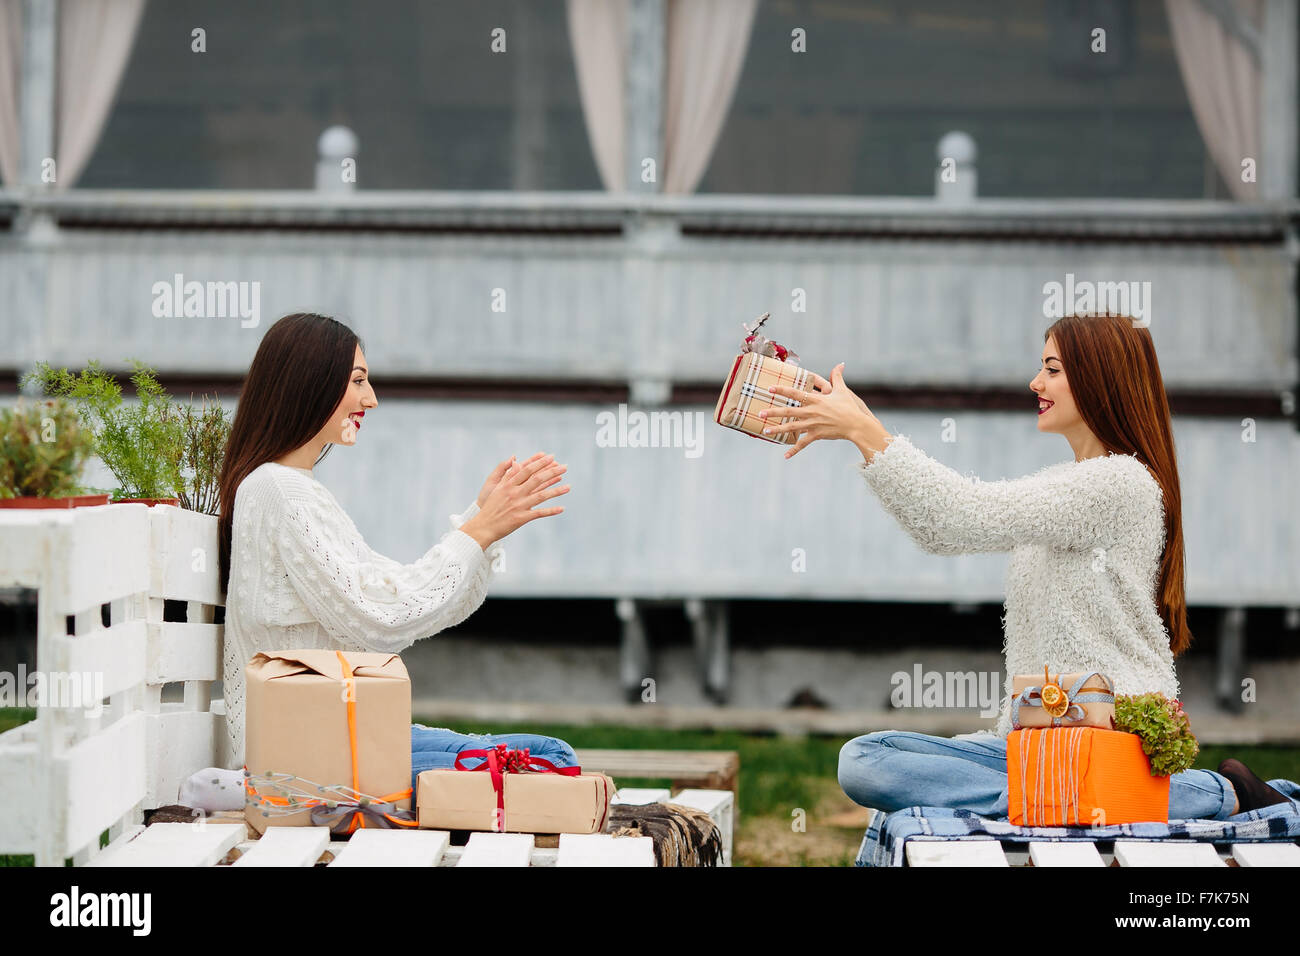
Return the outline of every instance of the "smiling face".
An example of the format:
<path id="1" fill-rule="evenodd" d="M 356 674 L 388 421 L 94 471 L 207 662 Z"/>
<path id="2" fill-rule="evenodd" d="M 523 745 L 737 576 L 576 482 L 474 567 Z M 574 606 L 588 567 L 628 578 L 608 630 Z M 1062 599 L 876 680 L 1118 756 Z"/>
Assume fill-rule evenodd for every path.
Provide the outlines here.
<path id="1" fill-rule="evenodd" d="M 354 366 L 350 374 L 347 392 L 317 436 L 325 442 L 348 445 L 355 444 L 357 433 L 361 426 L 362 418 L 366 411 L 377 406 L 377 399 L 368 377 L 368 370 L 363 352 L 358 344 L 355 351 Z"/>
<path id="2" fill-rule="evenodd" d="M 1082 427 L 1086 430 L 1069 389 L 1068 382 L 1054 337 L 1049 337 L 1043 348 L 1040 371 L 1028 385 L 1038 397 L 1039 412 L 1037 426 L 1040 431 L 1067 434 Z"/>

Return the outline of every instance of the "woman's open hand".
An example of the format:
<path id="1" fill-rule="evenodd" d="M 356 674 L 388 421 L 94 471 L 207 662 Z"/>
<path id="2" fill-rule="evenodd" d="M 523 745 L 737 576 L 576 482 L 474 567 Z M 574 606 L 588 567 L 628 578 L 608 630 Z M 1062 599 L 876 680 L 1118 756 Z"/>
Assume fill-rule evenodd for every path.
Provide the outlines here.
<path id="1" fill-rule="evenodd" d="M 562 506 L 534 510 L 538 504 L 571 490 L 568 485 L 552 488 L 568 468 L 554 463 L 554 455 L 543 455 L 540 451 L 523 464 L 516 462 L 508 463 L 504 471 L 485 497 L 478 513 L 459 529 L 475 539 L 484 550 L 531 520 L 562 513 Z"/>
<path id="2" fill-rule="evenodd" d="M 481 509 L 488 497 L 512 464 L 515 462 L 515 455 L 498 464 L 486 480 L 476 499 L 477 506 Z M 525 464 L 530 464 L 543 456 L 542 452 L 538 452 L 529 459 Z"/>
<path id="3" fill-rule="evenodd" d="M 833 368 L 830 382 L 815 373 L 811 375 L 814 391 L 801 391 L 785 386 L 775 386 L 770 389 L 775 395 L 800 401 L 800 407 L 776 408 L 760 412 L 759 417 L 764 420 L 772 419 L 772 424 L 765 427 L 764 433 L 775 435 L 793 432 L 799 434 L 799 440 L 785 456 L 788 460 L 813 441 L 827 439 L 843 439 L 853 441 L 868 460 L 883 447 L 891 436 L 862 400 L 844 384 L 842 374 L 844 362 Z M 791 419 L 783 425 L 779 423 L 782 418 Z"/>

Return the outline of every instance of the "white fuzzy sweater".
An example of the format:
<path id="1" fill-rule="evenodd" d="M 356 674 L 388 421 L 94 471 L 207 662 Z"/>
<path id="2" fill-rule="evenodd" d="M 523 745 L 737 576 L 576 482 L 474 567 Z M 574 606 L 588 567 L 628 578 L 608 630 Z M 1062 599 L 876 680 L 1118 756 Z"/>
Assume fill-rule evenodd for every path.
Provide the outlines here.
<path id="1" fill-rule="evenodd" d="M 1157 691 L 1175 699 L 1180 696 L 1167 630 L 1158 614 L 1155 591 L 1165 536 L 1160 484 L 1135 456 L 1113 454 L 1048 466 L 1027 477 L 989 482 L 961 475 L 917 449 L 905 435 L 897 435 L 870 461 L 857 466 L 884 506 L 924 551 L 937 554 L 1009 551 L 1003 624 L 1006 673 L 1001 713 L 994 733 L 1004 737 L 1011 729 L 1011 678 L 1019 674 L 1041 674 L 1046 664 L 1053 674 L 1097 670 L 1111 676 L 1118 694 Z"/>
<path id="2" fill-rule="evenodd" d="M 315 648 L 395 653 L 468 617 L 484 601 L 500 542 L 486 551 L 459 527 L 479 510 L 475 502 L 461 515 L 451 515 L 452 529 L 415 563 L 405 565 L 372 551 L 332 493 L 306 470 L 268 462 L 255 469 L 240 483 L 234 504 L 230 578 L 226 603 L 223 685 L 232 768 L 240 768 L 244 760 L 244 665 L 260 650 Z"/>

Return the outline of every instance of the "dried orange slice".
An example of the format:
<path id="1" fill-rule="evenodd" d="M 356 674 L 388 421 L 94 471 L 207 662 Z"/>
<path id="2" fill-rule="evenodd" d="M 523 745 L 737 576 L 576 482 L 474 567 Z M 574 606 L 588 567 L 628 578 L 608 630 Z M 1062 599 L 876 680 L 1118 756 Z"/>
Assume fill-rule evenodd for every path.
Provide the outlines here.
<path id="1" fill-rule="evenodd" d="M 1048 675 L 1045 670 L 1045 681 L 1040 692 L 1040 698 L 1044 711 L 1053 718 L 1061 717 L 1068 711 L 1070 704 L 1067 692 L 1059 685 L 1060 677 L 1053 681 L 1047 679 Z"/>

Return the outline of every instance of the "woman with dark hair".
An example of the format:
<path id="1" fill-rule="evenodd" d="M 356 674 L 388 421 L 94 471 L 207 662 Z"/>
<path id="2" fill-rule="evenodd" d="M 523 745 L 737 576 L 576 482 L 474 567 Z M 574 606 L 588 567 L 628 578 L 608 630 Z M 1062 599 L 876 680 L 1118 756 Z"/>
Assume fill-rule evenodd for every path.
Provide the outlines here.
<path id="1" fill-rule="evenodd" d="M 226 593 L 224 691 L 231 762 L 236 769 L 244 763 L 244 666 L 260 650 L 318 648 L 395 653 L 467 618 L 484 600 L 500 540 L 531 520 L 562 513 L 563 507 L 537 507 L 570 489 L 556 486 L 566 469 L 541 452 L 521 464 L 510 458 L 495 467 L 464 514 L 452 516 L 452 528 L 417 561 L 405 565 L 372 551 L 330 491 L 313 476 L 312 469 L 334 444 L 354 445 L 365 414 L 377 406 L 361 344 L 352 329 L 330 317 L 295 313 L 279 320 L 264 334 L 241 391 L 220 479 L 220 569 Z M 572 747 L 554 738 L 527 734 L 469 735 L 412 724 L 412 786 L 420 770 L 451 766 L 458 752 L 504 742 L 566 767 L 577 763 Z"/>
<path id="2" fill-rule="evenodd" d="M 1173 660 L 1192 643 L 1186 620 L 1180 492 L 1168 403 L 1150 331 L 1119 315 L 1066 316 L 1047 329 L 1039 372 L 1029 384 L 1038 405 L 1037 430 L 1065 435 L 1075 457 L 1019 479 L 990 482 L 963 476 L 925 454 L 904 435 L 890 435 L 864 402 L 844 386 L 841 363 L 828 381 L 814 375 L 814 392 L 778 387 L 773 391 L 802 404 L 770 416 L 791 419 L 764 431 L 801 433 L 787 459 L 818 439 L 849 439 L 862 451 L 861 473 L 885 507 L 924 551 L 939 554 L 1009 551 L 1004 642 L 1007 683 L 997 729 L 950 738 L 900 731 L 880 731 L 852 739 L 841 749 L 838 778 L 845 793 L 859 804 L 887 812 L 918 805 L 970 810 L 986 817 L 1007 818 L 1006 736 L 1010 732 L 1013 675 L 1096 671 L 1110 676 L 1119 695 L 1158 691 L 1175 700 L 1180 695 Z M 1290 800 L 1231 758 L 1214 771 L 1188 770 L 1171 776 L 1169 818 L 1226 818 L 1232 814 Z"/>

